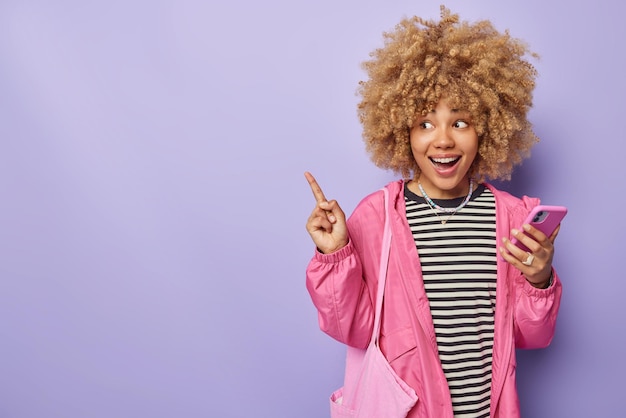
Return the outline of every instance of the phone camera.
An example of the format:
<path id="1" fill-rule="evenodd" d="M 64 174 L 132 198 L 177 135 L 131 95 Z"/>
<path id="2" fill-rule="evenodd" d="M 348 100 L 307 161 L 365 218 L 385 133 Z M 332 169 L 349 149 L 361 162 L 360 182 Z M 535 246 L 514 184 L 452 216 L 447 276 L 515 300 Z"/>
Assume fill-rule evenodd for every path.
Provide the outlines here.
<path id="1" fill-rule="evenodd" d="M 545 218 L 547 214 L 547 212 L 543 211 L 539 211 L 535 216 L 533 219 L 533 222 L 536 223 L 542 222 Z"/>

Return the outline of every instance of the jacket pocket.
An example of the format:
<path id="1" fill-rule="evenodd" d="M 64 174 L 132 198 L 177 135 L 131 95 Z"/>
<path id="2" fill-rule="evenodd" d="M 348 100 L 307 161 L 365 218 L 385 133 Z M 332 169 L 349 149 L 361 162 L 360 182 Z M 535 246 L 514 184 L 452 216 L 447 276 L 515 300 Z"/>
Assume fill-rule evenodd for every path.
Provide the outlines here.
<path id="1" fill-rule="evenodd" d="M 390 364 L 407 354 L 416 349 L 417 345 L 413 334 L 413 330 L 411 326 L 397 329 L 387 334 L 381 334 L 379 342 L 381 350 Z"/>

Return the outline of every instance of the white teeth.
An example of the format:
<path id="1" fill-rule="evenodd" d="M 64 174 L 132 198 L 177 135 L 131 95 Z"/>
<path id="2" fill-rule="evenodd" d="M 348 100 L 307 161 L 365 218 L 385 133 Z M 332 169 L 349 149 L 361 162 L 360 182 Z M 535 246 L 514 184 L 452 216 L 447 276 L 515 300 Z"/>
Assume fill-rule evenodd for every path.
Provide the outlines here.
<path id="1" fill-rule="evenodd" d="M 441 164 L 450 163 L 455 161 L 459 158 L 457 157 L 447 157 L 445 158 L 432 158 L 432 162 L 433 161 L 437 163 L 443 163 Z"/>

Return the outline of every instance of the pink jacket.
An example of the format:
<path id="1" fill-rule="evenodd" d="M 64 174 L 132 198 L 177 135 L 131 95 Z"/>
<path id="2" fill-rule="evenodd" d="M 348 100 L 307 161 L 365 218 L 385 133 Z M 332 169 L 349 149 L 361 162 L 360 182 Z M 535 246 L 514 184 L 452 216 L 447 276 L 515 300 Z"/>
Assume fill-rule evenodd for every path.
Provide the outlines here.
<path id="1" fill-rule="evenodd" d="M 419 398 L 416 405 L 409 414 L 409 418 L 452 418 L 453 414 L 448 386 L 439 360 L 434 327 L 422 279 L 420 263 L 412 234 L 407 223 L 402 180 L 388 184 L 392 239 L 382 318 L 380 344 L 382 351 L 398 375 L 415 390 Z M 318 311 L 320 328 L 338 341 L 356 347 L 365 348 L 370 340 L 373 324 L 373 304 L 377 287 L 377 270 L 379 266 L 384 215 L 382 190 L 363 199 L 348 220 L 350 244 L 332 254 L 315 253 L 307 269 L 307 288 Z M 542 348 L 548 346 L 553 337 L 562 290 L 561 283 L 555 271 L 553 285 L 544 290 L 532 287 L 517 269 L 498 256 L 497 269 L 497 285 L 491 397 L 491 418 L 509 418 L 520 417 L 520 412 L 515 380 L 516 365 L 515 348 Z M 519 228 L 528 212 L 539 203 L 538 199 L 525 197 L 521 200 L 488 184 L 496 199 L 496 234 L 498 246 L 503 236 L 509 236 L 511 228 Z"/>

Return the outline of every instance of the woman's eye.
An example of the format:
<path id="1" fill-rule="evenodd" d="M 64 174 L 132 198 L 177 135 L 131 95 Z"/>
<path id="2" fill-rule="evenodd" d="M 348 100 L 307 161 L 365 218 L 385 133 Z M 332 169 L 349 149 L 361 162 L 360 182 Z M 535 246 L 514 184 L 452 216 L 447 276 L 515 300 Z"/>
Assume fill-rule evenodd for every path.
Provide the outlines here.
<path id="1" fill-rule="evenodd" d="M 462 120 L 459 120 L 455 122 L 453 126 L 456 128 L 465 128 L 469 127 L 469 123 L 466 122 Z"/>
<path id="2" fill-rule="evenodd" d="M 428 122 L 429 121 L 425 121 L 420 123 L 420 127 L 423 129 L 429 129 L 433 127 L 432 123 Z"/>

